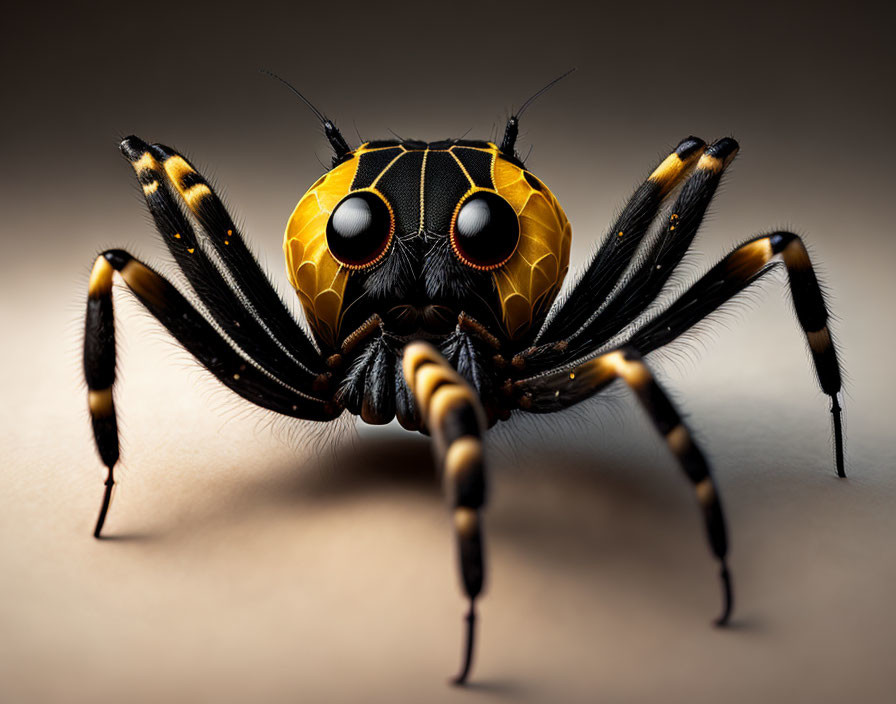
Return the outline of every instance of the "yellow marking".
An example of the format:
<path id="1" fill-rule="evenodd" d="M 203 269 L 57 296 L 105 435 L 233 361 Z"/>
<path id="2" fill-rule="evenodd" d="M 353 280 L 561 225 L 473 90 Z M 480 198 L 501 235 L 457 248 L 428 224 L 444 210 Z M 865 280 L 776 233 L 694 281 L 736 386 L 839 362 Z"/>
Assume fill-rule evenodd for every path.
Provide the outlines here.
<path id="1" fill-rule="evenodd" d="M 456 385 L 458 381 L 457 374 L 450 368 L 441 364 L 425 364 L 417 368 L 415 376 L 414 393 L 420 406 L 422 415 L 426 418 L 428 406 L 437 387 L 441 389 L 445 385 Z"/>
<path id="2" fill-rule="evenodd" d="M 738 153 L 739 149 L 735 148 L 728 154 L 723 159 L 719 157 L 705 154 L 700 158 L 697 167 L 699 169 L 708 170 L 714 173 L 719 173 L 728 166 Z"/>
<path id="3" fill-rule="evenodd" d="M 188 248 L 187 250 L 190 254 L 194 253 L 195 249 L 193 248 Z"/>
<path id="4" fill-rule="evenodd" d="M 175 233 L 174 236 L 174 238 L 179 239 L 181 239 L 181 235 L 179 233 Z"/>
<path id="5" fill-rule="evenodd" d="M 95 262 L 91 272 L 88 287 L 88 296 L 92 298 L 98 298 L 109 295 L 112 289 L 112 282 L 114 270 L 104 256 L 100 255 Z"/>
<path id="6" fill-rule="evenodd" d="M 423 233 L 424 227 L 424 195 L 425 177 L 427 157 L 429 152 L 429 148 L 424 151 L 420 174 L 420 182 L 419 197 L 420 211 L 418 227 L 418 233 Z"/>
<path id="7" fill-rule="evenodd" d="M 228 228 L 227 233 L 228 236 L 232 236 L 233 232 L 230 228 L 229 230 Z"/>
<path id="8" fill-rule="evenodd" d="M 287 272 L 290 282 L 297 292 L 308 322 L 320 339 L 328 344 L 338 347 L 338 335 L 341 322 L 344 295 L 350 271 L 336 261 L 328 250 L 326 239 L 326 226 L 330 215 L 337 204 L 350 190 L 359 160 L 351 159 L 330 171 L 304 194 L 295 208 L 286 226 L 283 243 Z"/>
<path id="9" fill-rule="evenodd" d="M 229 245 L 229 240 L 224 240 L 224 244 L 227 245 Z"/>
<path id="10" fill-rule="evenodd" d="M 526 181 L 524 170 L 498 156 L 496 147 L 492 153 L 492 176 L 495 189 L 514 209 L 520 222 L 520 239 L 516 250 L 506 263 L 492 271 L 502 310 L 502 323 L 506 333 L 512 339 L 519 339 L 540 320 L 555 298 L 568 271 L 572 229 L 557 199 L 545 185 L 539 191 Z"/>
<path id="11" fill-rule="evenodd" d="M 144 184 L 142 188 L 145 196 L 149 196 L 157 191 L 159 185 L 157 180 L 153 180 L 150 184 Z"/>
<path id="12" fill-rule="evenodd" d="M 114 411 L 112 387 L 100 390 L 88 390 L 88 404 L 91 415 L 95 418 L 100 418 L 107 417 L 113 414 Z"/>
<path id="13" fill-rule="evenodd" d="M 766 237 L 759 240 L 746 244 L 731 254 L 726 263 L 725 277 L 745 280 L 760 270 L 771 258 L 773 254 L 770 240 Z"/>
<path id="14" fill-rule="evenodd" d="M 725 165 L 721 158 L 708 154 L 701 155 L 701 157 L 697 165 L 697 169 L 705 171 L 709 171 L 713 173 L 720 173 L 723 169 Z"/>
<path id="15" fill-rule="evenodd" d="M 240 379 L 240 375 L 237 373 L 233 374 L 233 380 L 238 380 Z"/>
<path id="16" fill-rule="evenodd" d="M 210 188 L 205 184 L 200 183 L 190 187 L 190 188 L 181 192 L 182 196 L 187 202 L 191 210 L 195 210 L 198 201 L 211 193 Z"/>
<path id="17" fill-rule="evenodd" d="M 482 463 L 482 443 L 478 438 L 471 436 L 463 436 L 452 443 L 445 454 L 444 467 L 446 480 L 456 481 L 465 473 L 478 464 Z"/>
<path id="18" fill-rule="evenodd" d="M 711 478 L 707 476 L 695 485 L 695 490 L 698 500 L 703 507 L 711 506 L 716 500 L 716 493 Z"/>
<path id="19" fill-rule="evenodd" d="M 689 433 L 683 424 L 679 424 L 666 434 L 666 441 L 669 448 L 677 457 L 681 457 L 689 448 L 691 444 L 691 439 Z"/>
<path id="20" fill-rule="evenodd" d="M 414 342 L 407 345 L 404 350 L 402 363 L 404 376 L 407 383 L 412 392 L 416 394 L 416 377 L 418 368 L 426 361 L 432 362 L 440 366 L 443 360 L 434 347 L 427 343 L 423 342 Z"/>
<path id="21" fill-rule="evenodd" d="M 188 174 L 195 173 L 195 171 L 180 155 L 173 155 L 164 162 L 164 168 L 167 174 L 176 187 L 180 190 L 183 178 Z"/>
<path id="22" fill-rule="evenodd" d="M 156 169 L 157 163 L 153 156 L 148 152 L 144 152 L 138 160 L 132 163 L 132 166 L 138 174 L 142 171 Z"/>
<path id="23" fill-rule="evenodd" d="M 608 354 L 601 358 L 596 358 L 599 360 L 603 359 L 604 363 L 609 365 L 614 372 L 635 390 L 641 390 L 651 379 L 651 375 L 645 364 L 639 361 L 630 361 L 625 359 L 622 353 L 617 351 Z"/>
<path id="24" fill-rule="evenodd" d="M 687 166 L 687 162 L 683 161 L 677 154 L 673 153 L 664 159 L 662 163 L 649 175 L 648 180 L 659 184 L 661 196 L 669 192 L 676 184 L 683 174 Z"/>
<path id="25" fill-rule="evenodd" d="M 817 354 L 822 354 L 832 347 L 832 343 L 830 333 L 826 325 L 819 330 L 811 332 L 807 331 L 806 334 L 811 350 Z"/>
<path id="26" fill-rule="evenodd" d="M 623 237 L 624 233 L 623 231 L 619 231 L 618 233 L 618 237 Z"/>
<path id="27" fill-rule="evenodd" d="M 454 510 L 454 518 L 455 530 L 460 537 L 466 539 L 472 538 L 478 531 L 478 515 L 476 510 L 468 507 L 459 507 Z"/>
<path id="28" fill-rule="evenodd" d="M 431 429 L 441 424 L 451 410 L 461 406 L 468 405 L 475 408 L 479 405 L 475 403 L 472 391 L 466 385 L 451 384 L 438 387 L 430 400 L 427 416 L 427 426 Z"/>
<path id="29" fill-rule="evenodd" d="M 805 247 L 799 239 L 795 239 L 788 243 L 781 254 L 787 267 L 792 270 L 799 271 L 805 271 L 811 269 L 811 262 Z"/>
<path id="30" fill-rule="evenodd" d="M 569 378 L 570 380 L 574 380 L 576 376 L 575 372 L 570 372 L 569 374 Z"/>
<path id="31" fill-rule="evenodd" d="M 121 270 L 120 274 L 127 285 L 142 298 L 158 306 L 162 306 L 164 302 L 164 281 L 160 276 L 135 259 L 131 259 Z"/>

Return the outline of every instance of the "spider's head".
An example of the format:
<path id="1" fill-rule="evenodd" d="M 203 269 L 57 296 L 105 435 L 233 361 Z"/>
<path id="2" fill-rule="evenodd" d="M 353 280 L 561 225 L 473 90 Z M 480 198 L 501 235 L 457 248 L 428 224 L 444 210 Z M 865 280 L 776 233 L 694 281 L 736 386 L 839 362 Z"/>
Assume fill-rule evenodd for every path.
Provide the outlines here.
<path id="1" fill-rule="evenodd" d="M 497 337 L 519 341 L 537 329 L 561 285 L 568 267 L 571 228 L 561 207 L 551 191 L 524 166 L 510 149 L 485 141 L 455 140 L 428 143 L 412 140 L 370 141 L 343 155 L 334 168 L 319 179 L 300 200 L 287 224 L 284 247 L 289 277 L 302 302 L 308 321 L 321 343 L 332 349 L 375 313 L 381 317 L 387 330 L 399 336 L 439 339 L 453 331 L 461 311 L 480 321 Z"/>

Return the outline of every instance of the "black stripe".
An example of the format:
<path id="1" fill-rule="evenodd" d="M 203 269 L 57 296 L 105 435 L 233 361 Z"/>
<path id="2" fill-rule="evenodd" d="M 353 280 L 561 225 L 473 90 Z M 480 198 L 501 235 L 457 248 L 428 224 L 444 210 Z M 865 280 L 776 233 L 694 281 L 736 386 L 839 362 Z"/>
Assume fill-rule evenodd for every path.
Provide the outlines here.
<path id="1" fill-rule="evenodd" d="M 403 151 L 397 147 L 393 149 L 385 149 L 368 153 L 364 153 L 360 155 L 357 169 L 351 186 L 351 190 L 355 190 L 370 187 L 372 184 L 394 158 Z"/>
<path id="2" fill-rule="evenodd" d="M 98 298 L 88 297 L 85 327 L 83 361 L 85 377 L 89 390 L 102 390 L 111 387 L 115 379 L 116 355 L 112 299 L 111 292 Z"/>
<path id="3" fill-rule="evenodd" d="M 377 184 L 377 189 L 387 198 L 394 212 L 396 224 L 396 234 L 400 236 L 419 232 L 420 221 L 420 182 L 424 153 L 420 151 L 413 151 L 400 156 L 383 174 Z"/>
<path id="4" fill-rule="evenodd" d="M 426 160 L 424 186 L 424 229 L 430 233 L 448 234 L 452 216 L 462 198 L 471 188 L 471 184 L 456 161 L 449 152 L 429 152 Z"/>
<path id="5" fill-rule="evenodd" d="M 472 599 L 479 595 L 483 587 L 484 581 L 484 565 L 481 529 L 479 529 L 469 538 L 458 537 L 459 558 L 461 573 L 466 594 Z"/>
<path id="6" fill-rule="evenodd" d="M 91 420 L 96 446 L 101 459 L 105 466 L 112 468 L 120 457 L 120 451 L 116 416 L 113 408 L 113 412 L 107 416 L 99 417 L 92 416 Z"/>
<path id="7" fill-rule="evenodd" d="M 486 188 L 494 188 L 491 172 L 493 159 L 493 154 L 487 152 L 455 147 L 453 152 L 461 162 L 476 186 Z"/>

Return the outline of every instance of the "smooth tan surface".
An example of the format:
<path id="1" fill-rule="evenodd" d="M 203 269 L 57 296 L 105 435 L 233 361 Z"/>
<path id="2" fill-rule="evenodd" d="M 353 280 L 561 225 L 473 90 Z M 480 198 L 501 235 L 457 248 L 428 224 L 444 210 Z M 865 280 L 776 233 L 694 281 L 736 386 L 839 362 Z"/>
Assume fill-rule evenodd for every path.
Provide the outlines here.
<path id="1" fill-rule="evenodd" d="M 655 364 L 679 397 L 717 470 L 732 535 L 737 606 L 732 628 L 722 632 L 709 625 L 720 603 L 714 563 L 708 557 L 693 496 L 659 440 L 624 392 L 555 420 L 536 418 L 492 435 L 489 446 L 494 496 L 487 518 L 490 585 L 482 604 L 481 641 L 470 692 L 458 692 L 444 684 L 459 658 L 462 603 L 454 570 L 450 525 L 424 439 L 396 429 L 365 429 L 359 438 L 344 431 L 334 453 L 312 451 L 314 434 L 284 443 L 266 421 L 208 381 L 120 294 L 123 463 L 104 541 L 90 538 L 104 477 L 90 443 L 85 396 L 78 386 L 77 311 L 45 295 L 13 320 L 19 344 L 5 349 L 4 368 L 21 370 L 6 380 L 3 445 L 8 467 L 0 476 L 0 561 L 4 565 L 0 608 L 2 701 L 452 701 L 488 699 L 515 701 L 889 701 L 896 630 L 890 603 L 895 574 L 896 488 L 882 420 L 868 408 L 886 391 L 866 385 L 863 369 L 856 369 L 849 409 L 849 480 L 837 481 L 831 465 L 825 401 L 815 393 L 791 319 L 772 292 L 767 303 L 713 343 L 698 364 Z M 761 316 L 778 322 L 788 345 L 779 353 L 757 344 L 754 363 L 785 362 L 772 372 L 734 374 L 722 359 L 758 329 Z"/>

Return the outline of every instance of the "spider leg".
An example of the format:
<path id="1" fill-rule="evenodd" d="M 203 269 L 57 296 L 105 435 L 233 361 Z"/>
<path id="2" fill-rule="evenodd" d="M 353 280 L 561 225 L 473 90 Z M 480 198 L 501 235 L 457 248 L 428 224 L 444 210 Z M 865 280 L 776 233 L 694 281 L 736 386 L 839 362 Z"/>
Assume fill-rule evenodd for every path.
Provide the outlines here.
<path id="1" fill-rule="evenodd" d="M 454 680 L 454 684 L 464 684 L 471 669 L 473 652 L 476 614 L 475 601 L 482 589 L 484 578 L 484 566 L 480 512 L 485 502 L 486 488 L 481 437 L 485 427 L 485 418 L 480 401 L 473 390 L 434 347 L 425 342 L 414 342 L 405 347 L 403 358 L 403 374 L 415 398 L 425 425 L 433 437 L 435 462 L 442 469 L 446 490 L 453 513 L 463 585 L 470 604 L 466 620 L 466 639 L 462 668 Z"/>
<path id="2" fill-rule="evenodd" d="M 734 158 L 739 148 L 735 139 L 723 138 L 712 144 L 701 157 L 694 171 L 684 184 L 673 206 L 664 230 L 650 248 L 627 280 L 603 309 L 567 338 L 571 354 L 599 347 L 632 322 L 659 294 L 691 245 L 724 171 Z"/>
<path id="3" fill-rule="evenodd" d="M 322 421 L 334 419 L 342 410 L 335 405 L 302 393 L 258 368 L 249 358 L 243 356 L 163 277 L 124 251 L 112 249 L 99 254 L 92 270 L 88 290 L 84 345 L 84 369 L 88 390 L 88 403 L 98 452 L 108 470 L 103 501 L 93 536 L 99 537 L 108 511 L 114 479 L 114 467 L 120 457 L 116 415 L 113 398 L 116 358 L 112 292 L 113 274 L 117 271 L 125 283 L 141 302 L 198 361 L 226 386 L 252 403 L 285 415 Z"/>
<path id="4" fill-rule="evenodd" d="M 805 334 L 813 359 L 818 380 L 823 392 L 831 397 L 831 409 L 834 435 L 836 470 L 840 478 L 845 476 L 841 408 L 838 396 L 842 386 L 840 366 L 828 323 L 829 315 L 823 293 L 801 237 L 789 232 L 780 231 L 754 238 L 736 249 L 717 264 L 656 318 L 634 333 L 629 343 L 644 355 L 670 342 L 766 273 L 775 259 L 783 262 L 788 274 L 790 291 L 799 322 Z"/>
<path id="5" fill-rule="evenodd" d="M 593 315 L 597 305 L 608 296 L 628 265 L 667 195 L 684 178 L 706 149 L 705 141 L 695 137 L 688 137 L 682 141 L 668 157 L 664 159 L 633 194 L 599 248 L 586 270 L 562 305 L 556 308 L 538 336 L 538 341 L 555 342 L 566 339 L 580 329 Z"/>
<path id="6" fill-rule="evenodd" d="M 715 624 L 725 626 L 731 614 L 733 603 L 731 580 L 726 560 L 727 548 L 727 537 L 724 517 L 717 489 L 711 475 L 709 466 L 680 415 L 666 394 L 654 378 L 638 352 L 630 347 L 625 347 L 570 366 L 518 381 L 514 384 L 522 409 L 535 413 L 547 413 L 564 409 L 594 395 L 617 379 L 622 379 L 633 391 L 693 485 L 701 509 L 711 550 L 720 563 L 720 575 L 723 592 L 723 610 Z"/>
<path id="7" fill-rule="evenodd" d="M 150 212 L 162 237 L 185 276 L 216 322 L 233 341 L 254 358 L 264 360 L 270 373 L 288 379 L 305 391 L 322 390 L 330 378 L 319 354 L 305 333 L 292 318 L 244 242 L 224 207 L 207 183 L 184 158 L 167 148 L 156 145 L 151 147 L 133 135 L 121 142 L 121 150 L 136 172 Z M 202 247 L 192 226 L 178 203 L 178 199 L 185 203 L 206 231 L 217 261 Z"/>

